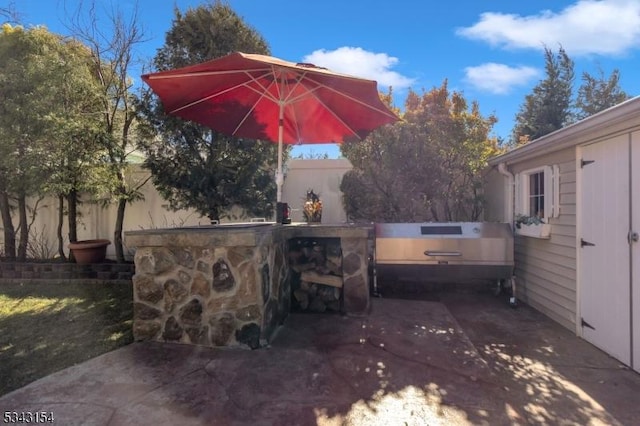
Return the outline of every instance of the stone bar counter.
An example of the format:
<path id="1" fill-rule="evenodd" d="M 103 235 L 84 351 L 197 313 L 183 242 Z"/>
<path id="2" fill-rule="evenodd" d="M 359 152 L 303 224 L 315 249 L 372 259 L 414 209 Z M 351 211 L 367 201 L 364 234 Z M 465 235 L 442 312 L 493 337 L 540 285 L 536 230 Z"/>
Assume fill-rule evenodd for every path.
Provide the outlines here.
<path id="1" fill-rule="evenodd" d="M 296 238 L 339 238 L 342 252 L 343 312 L 349 315 L 366 315 L 370 309 L 368 274 L 368 242 L 372 239 L 373 227 L 366 225 L 326 225 L 254 223 L 130 231 L 125 232 L 125 245 L 135 250 L 135 273 L 133 277 L 134 311 L 133 331 L 135 339 L 185 343 L 208 346 L 232 346 L 245 345 L 253 349 L 267 344 L 278 326 L 283 323 L 291 308 L 291 269 L 287 259 L 289 240 Z"/>

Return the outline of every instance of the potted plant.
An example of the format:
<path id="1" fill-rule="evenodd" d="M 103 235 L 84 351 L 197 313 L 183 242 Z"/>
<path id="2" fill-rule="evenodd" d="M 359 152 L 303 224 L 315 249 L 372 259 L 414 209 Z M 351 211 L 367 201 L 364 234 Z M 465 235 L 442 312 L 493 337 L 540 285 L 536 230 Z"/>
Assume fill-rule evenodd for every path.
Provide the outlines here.
<path id="1" fill-rule="evenodd" d="M 550 238 L 551 225 L 545 223 L 543 219 L 537 216 L 517 215 L 515 223 L 515 233 L 519 235 L 545 239 Z"/>
<path id="2" fill-rule="evenodd" d="M 303 206 L 303 213 L 305 220 L 309 223 L 320 223 L 322 216 L 322 202 L 317 194 L 311 189 L 307 191 L 305 202 Z"/>
<path id="3" fill-rule="evenodd" d="M 76 263 L 81 264 L 85 264 L 100 263 L 104 261 L 106 256 L 106 248 L 111 242 L 105 239 L 95 239 L 91 240 L 84 240 L 73 242 L 68 245 L 73 254 Z"/>

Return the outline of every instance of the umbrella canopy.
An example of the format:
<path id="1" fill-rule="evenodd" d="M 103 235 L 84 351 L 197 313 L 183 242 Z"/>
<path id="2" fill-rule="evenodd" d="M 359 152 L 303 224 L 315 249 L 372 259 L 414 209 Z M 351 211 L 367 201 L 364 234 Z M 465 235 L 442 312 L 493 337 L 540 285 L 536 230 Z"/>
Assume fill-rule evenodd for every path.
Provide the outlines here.
<path id="1" fill-rule="evenodd" d="M 220 58 L 195 65 L 151 74 L 146 74 L 141 77 L 160 98 L 166 113 L 202 124 L 228 135 L 253 139 L 266 140 L 278 143 L 277 201 L 281 201 L 282 171 L 282 144 L 340 143 L 349 138 L 363 139 L 375 128 L 398 120 L 397 116 L 385 106 L 379 97 L 376 82 L 333 72 L 310 64 L 294 63 L 268 56 L 236 52 Z"/>

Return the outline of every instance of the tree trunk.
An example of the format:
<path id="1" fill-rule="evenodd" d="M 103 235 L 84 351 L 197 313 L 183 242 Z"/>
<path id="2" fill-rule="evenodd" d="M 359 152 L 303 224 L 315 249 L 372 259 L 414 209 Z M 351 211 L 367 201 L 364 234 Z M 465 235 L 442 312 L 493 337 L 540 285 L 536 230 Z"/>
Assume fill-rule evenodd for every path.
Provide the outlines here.
<path id="1" fill-rule="evenodd" d="M 26 260 L 27 254 L 28 240 L 29 234 L 29 230 L 26 205 L 26 195 L 20 194 L 18 198 L 19 229 L 20 231 L 17 258 L 18 256 L 18 261 L 22 261 Z"/>
<path id="2" fill-rule="evenodd" d="M 114 245 L 116 253 L 116 258 L 119 263 L 124 263 L 125 261 L 124 255 L 122 235 L 124 219 L 126 205 L 127 201 L 122 198 L 118 200 L 118 204 L 116 221 L 114 235 Z"/>
<path id="3" fill-rule="evenodd" d="M 219 208 L 217 207 L 211 207 L 209 210 L 209 214 L 207 215 L 210 220 L 212 224 L 219 223 L 220 219 Z"/>
<path id="4" fill-rule="evenodd" d="M 66 259 L 64 248 L 63 228 L 64 214 L 64 196 L 59 194 L 58 200 L 59 198 L 58 221 L 57 229 L 58 247 L 58 253 L 61 259 Z"/>
<path id="5" fill-rule="evenodd" d="M 453 221 L 453 216 L 451 210 L 451 208 L 449 202 L 449 194 L 446 194 L 448 195 L 444 198 L 443 203 L 445 221 Z"/>
<path id="6" fill-rule="evenodd" d="M 437 209 L 437 207 L 432 205 L 430 208 L 430 209 L 432 216 L 432 220 L 438 222 L 436 221 L 440 221 L 439 220 L 438 216 L 439 217 Z"/>
<path id="7" fill-rule="evenodd" d="M 73 190 L 67 195 L 68 209 L 68 222 L 69 242 L 77 242 L 77 191 Z"/>
<path id="8" fill-rule="evenodd" d="M 9 198 L 6 192 L 2 191 L 0 194 L 0 212 L 2 219 L 4 234 L 4 256 L 11 260 L 15 260 L 16 256 L 16 252 L 15 229 L 13 225 L 10 208 Z"/>
<path id="9" fill-rule="evenodd" d="M 77 242 L 77 190 L 73 190 L 67 195 L 68 211 L 68 222 L 69 242 Z M 70 249 L 69 256 L 69 261 L 76 261 L 71 250 Z"/>

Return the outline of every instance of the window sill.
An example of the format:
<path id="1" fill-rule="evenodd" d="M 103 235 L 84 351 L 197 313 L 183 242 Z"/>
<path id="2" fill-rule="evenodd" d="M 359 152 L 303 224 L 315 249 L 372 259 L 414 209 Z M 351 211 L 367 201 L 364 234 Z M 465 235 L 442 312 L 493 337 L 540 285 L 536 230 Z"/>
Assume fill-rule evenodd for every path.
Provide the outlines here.
<path id="1" fill-rule="evenodd" d="M 530 225 L 520 224 L 520 228 L 515 228 L 516 235 L 524 236 L 541 239 L 550 239 L 551 225 L 549 224 L 532 224 Z"/>

